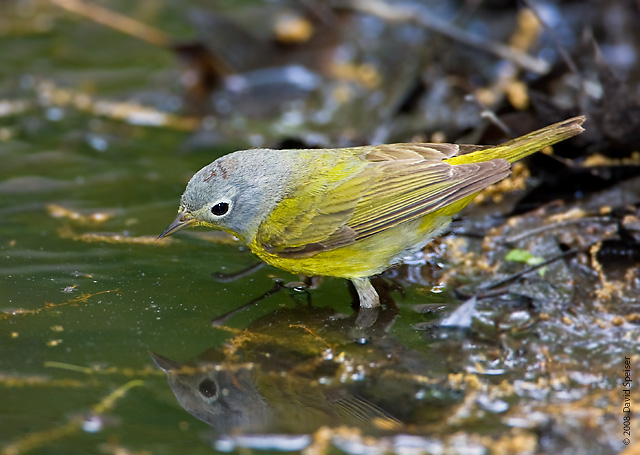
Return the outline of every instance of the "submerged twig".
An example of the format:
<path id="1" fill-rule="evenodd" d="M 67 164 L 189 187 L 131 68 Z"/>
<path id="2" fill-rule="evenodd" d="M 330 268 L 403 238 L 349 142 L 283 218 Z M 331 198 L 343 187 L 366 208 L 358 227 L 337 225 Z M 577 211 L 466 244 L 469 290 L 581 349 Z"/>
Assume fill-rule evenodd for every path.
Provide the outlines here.
<path id="1" fill-rule="evenodd" d="M 212 276 L 215 281 L 221 283 L 227 283 L 232 282 L 247 276 L 251 275 L 267 264 L 263 262 L 258 262 L 244 269 L 237 272 L 231 273 L 213 272 Z"/>
<path id="2" fill-rule="evenodd" d="M 51 303 L 46 303 L 42 306 L 34 309 L 23 309 L 15 310 L 10 313 L 0 313 L 0 321 L 5 320 L 20 315 L 31 315 L 40 313 L 42 311 L 54 308 L 59 308 L 66 305 L 73 305 L 87 302 L 91 298 L 98 295 L 115 292 L 119 292 L 119 289 L 114 289 L 110 290 L 106 290 L 93 293 L 86 293 L 74 298 L 57 304 Z"/>
<path id="3" fill-rule="evenodd" d="M 494 282 L 490 282 L 483 285 L 478 286 L 477 289 L 482 291 L 495 289 L 510 282 L 514 281 L 528 274 L 554 262 L 574 255 L 580 252 L 582 250 L 574 248 L 534 265 L 528 267 L 503 279 Z"/>
<path id="4" fill-rule="evenodd" d="M 271 295 L 276 293 L 280 291 L 284 286 L 283 282 L 278 280 L 271 289 L 262 295 L 253 299 L 239 307 L 232 310 L 212 320 L 211 323 L 212 326 L 220 326 L 224 324 L 228 319 L 258 302 L 266 298 Z"/>

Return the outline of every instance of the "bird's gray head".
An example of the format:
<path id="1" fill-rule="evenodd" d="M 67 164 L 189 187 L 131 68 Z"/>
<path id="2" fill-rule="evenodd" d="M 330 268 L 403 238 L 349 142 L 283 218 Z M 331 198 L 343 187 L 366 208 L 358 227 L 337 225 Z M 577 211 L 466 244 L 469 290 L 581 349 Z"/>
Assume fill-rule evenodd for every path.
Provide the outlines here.
<path id="1" fill-rule="evenodd" d="M 222 157 L 198 171 L 190 180 L 182 197 L 177 218 L 158 238 L 161 238 L 189 225 L 202 225 L 230 232 L 246 243 L 250 243 L 260 224 L 282 198 L 287 179 L 287 171 L 286 160 L 280 152 L 264 148 L 236 152 Z"/>

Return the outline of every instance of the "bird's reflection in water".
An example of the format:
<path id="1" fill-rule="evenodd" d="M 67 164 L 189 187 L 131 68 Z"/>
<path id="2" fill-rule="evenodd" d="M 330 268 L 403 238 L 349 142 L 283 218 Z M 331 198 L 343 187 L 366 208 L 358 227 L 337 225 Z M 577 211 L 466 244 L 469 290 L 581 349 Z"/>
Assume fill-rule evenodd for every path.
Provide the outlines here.
<path id="1" fill-rule="evenodd" d="M 308 379 L 280 373 L 263 371 L 261 367 L 254 364 L 231 365 L 227 364 L 201 363 L 195 368 L 186 368 L 164 357 L 153 354 L 154 361 L 167 373 L 169 383 L 181 406 L 195 417 L 205 422 L 222 434 L 239 433 L 276 433 L 301 434 L 313 432 L 321 426 L 343 425 L 361 427 L 401 428 L 402 424 L 388 413 L 363 398 L 349 393 L 346 388 L 324 386 Z"/>
<path id="2" fill-rule="evenodd" d="M 287 439 L 305 445 L 311 435 L 321 427 L 349 427 L 370 435 L 384 435 L 410 431 L 416 419 L 437 421 L 441 417 L 433 413 L 433 400 L 441 401 L 444 395 L 456 401 L 454 394 L 442 394 L 442 386 L 425 385 L 425 381 L 416 381 L 416 365 L 424 368 L 425 360 L 416 353 L 401 347 L 386 334 L 382 316 L 373 327 L 365 329 L 356 327 L 352 318 L 341 318 L 327 310 L 310 307 L 300 306 L 293 309 L 281 309 L 255 322 L 247 329 L 240 331 L 221 348 L 209 349 L 187 364 L 177 362 L 157 354 L 152 354 L 153 360 L 167 375 L 170 386 L 181 406 L 191 414 L 214 428 L 219 436 L 244 437 L 252 435 L 307 435 L 301 439 Z M 437 393 L 427 390 L 430 386 L 439 389 Z"/>

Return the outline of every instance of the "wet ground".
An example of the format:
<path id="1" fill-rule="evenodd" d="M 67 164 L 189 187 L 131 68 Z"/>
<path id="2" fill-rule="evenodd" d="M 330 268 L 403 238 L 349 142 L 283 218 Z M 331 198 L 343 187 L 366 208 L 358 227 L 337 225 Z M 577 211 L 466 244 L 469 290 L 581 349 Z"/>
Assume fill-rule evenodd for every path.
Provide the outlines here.
<path id="1" fill-rule="evenodd" d="M 66 1 L 18 1 L 0 3 L 0 434 L 1 455 L 101 453 L 108 454 L 238 453 L 461 454 L 631 454 L 640 451 L 637 374 L 640 370 L 640 91 L 638 7 L 630 2 L 534 2 L 531 10 L 500 1 L 471 2 L 216 2 L 107 2 L 104 6 Z M 484 194 L 435 243 L 373 281 L 383 299 L 383 310 L 372 328 L 357 327 L 352 291 L 344 280 L 331 278 L 304 283 L 302 278 L 258 263 L 248 249 L 226 234 L 191 229 L 156 243 L 155 238 L 175 216 L 178 199 L 192 173 L 229 151 L 257 146 L 288 147 L 344 146 L 409 140 L 493 143 L 581 113 L 587 114 L 586 133 L 516 167 L 511 178 Z"/>

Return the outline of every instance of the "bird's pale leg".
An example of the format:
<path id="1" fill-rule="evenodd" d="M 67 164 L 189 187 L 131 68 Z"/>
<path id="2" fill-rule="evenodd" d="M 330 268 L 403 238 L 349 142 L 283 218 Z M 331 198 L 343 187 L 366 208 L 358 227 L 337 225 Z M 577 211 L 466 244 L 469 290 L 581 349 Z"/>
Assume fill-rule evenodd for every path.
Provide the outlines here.
<path id="1" fill-rule="evenodd" d="M 375 308 L 380 306 L 380 300 L 378 295 L 376 291 L 370 282 L 369 278 L 353 278 L 351 280 L 358 294 L 361 308 Z"/>
<path id="2" fill-rule="evenodd" d="M 356 278 L 351 280 L 358 294 L 360 308 L 356 320 L 356 325 L 362 328 L 369 328 L 376 322 L 380 308 L 380 301 L 379 296 L 368 278 Z"/>

